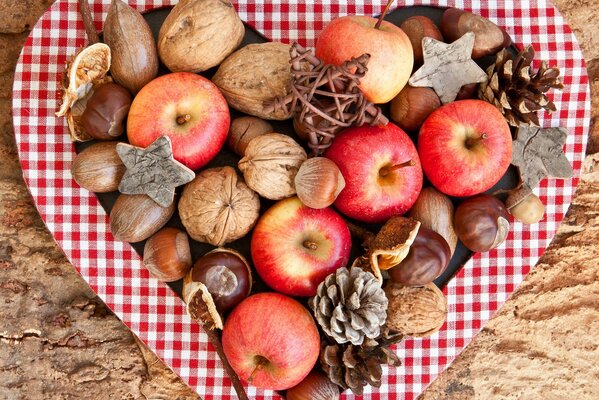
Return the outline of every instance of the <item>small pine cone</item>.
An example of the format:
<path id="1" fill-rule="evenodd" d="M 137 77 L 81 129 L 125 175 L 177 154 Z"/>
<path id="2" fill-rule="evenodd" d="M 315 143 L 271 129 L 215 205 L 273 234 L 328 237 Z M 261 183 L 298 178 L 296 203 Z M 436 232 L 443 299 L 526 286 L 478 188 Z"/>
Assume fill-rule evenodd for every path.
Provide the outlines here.
<path id="1" fill-rule="evenodd" d="M 325 333 L 331 337 L 338 343 L 350 342 L 355 345 L 361 345 L 367 337 L 371 339 L 378 337 L 381 333 L 381 327 L 385 323 L 387 315 L 386 311 L 388 302 L 380 283 L 372 273 L 364 271 L 358 268 L 341 268 L 331 274 L 319 285 L 316 296 L 310 299 L 310 305 L 318 322 Z"/>
<path id="2" fill-rule="evenodd" d="M 534 73 L 531 66 L 535 53 L 533 47 L 529 46 L 514 57 L 505 49 L 498 53 L 496 57 L 496 62 L 487 69 L 489 80 L 479 86 L 479 98 L 496 106 L 502 113 L 510 125 L 517 127 L 522 123 L 539 126 L 538 110 L 544 109 L 550 113 L 556 111 L 556 106 L 545 94 L 551 89 L 563 89 L 563 85 L 560 79 L 560 70 L 556 67 L 548 68 L 547 64 L 543 61 L 538 71 Z"/>
<path id="3" fill-rule="evenodd" d="M 367 339 L 362 346 L 355 346 L 350 343 L 344 344 L 323 342 L 321 348 L 320 362 L 323 369 L 331 381 L 344 389 L 350 389 L 355 395 L 362 395 L 364 387 L 369 384 L 375 387 L 381 387 L 382 365 L 400 366 L 401 362 L 395 353 L 388 347 L 402 339 L 402 335 L 392 334 L 385 329 L 382 335 L 377 340 Z"/>

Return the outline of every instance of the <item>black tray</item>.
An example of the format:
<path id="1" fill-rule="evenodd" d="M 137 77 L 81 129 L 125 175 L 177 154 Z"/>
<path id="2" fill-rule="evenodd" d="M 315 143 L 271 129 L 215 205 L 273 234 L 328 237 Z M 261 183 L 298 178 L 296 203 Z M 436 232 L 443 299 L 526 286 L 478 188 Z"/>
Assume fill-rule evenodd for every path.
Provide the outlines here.
<path id="1" fill-rule="evenodd" d="M 411 16 L 420 15 L 429 17 L 438 24 L 445 9 L 432 7 L 406 7 L 397 9 L 389 13 L 385 19 L 398 25 Z M 435 284 L 440 287 L 446 285 L 471 257 L 472 253 L 459 242 L 448 267 L 442 275 L 435 280 Z M 221 151 L 205 168 L 229 165 L 237 168 L 237 163 L 240 158 L 225 146 Z M 149 24 L 156 38 L 159 30 L 171 7 L 154 10 L 145 14 L 145 18 Z M 517 170 L 511 165 L 510 168 L 500 181 L 486 193 L 492 193 L 499 189 L 511 188 L 515 187 L 518 181 Z M 251 232 L 243 238 L 225 246 L 238 250 L 250 260 L 250 248 Z M 245 35 L 241 46 L 252 43 L 263 43 L 269 40 L 246 24 Z M 193 261 L 214 248 L 214 246 L 189 239 Z M 303 144 L 294 133 L 291 121 L 270 121 L 276 132 L 287 134 L 296 138 L 298 142 Z M 109 213 L 119 194 L 117 191 L 112 193 L 96 194 L 103 208 Z M 354 238 L 351 252 L 350 263 L 363 252 L 360 240 Z M 260 280 L 259 274 L 253 273 L 255 279 L 252 292 L 258 292 L 271 290 Z M 184 229 L 177 212 L 167 225 Z M 182 291 L 182 280 L 167 284 L 180 296 Z M 487 57 L 477 61 L 484 69 L 494 61 L 494 57 Z M 351 221 L 361 226 L 376 232 L 381 226 Z M 95 142 L 91 141 L 83 143 L 75 143 L 76 151 L 79 152 Z M 145 241 L 131 244 L 142 257 Z M 275 202 L 261 199 L 261 214 Z M 244 114 L 231 109 L 231 119 L 238 117 Z M 201 74 L 209 78 L 215 73 L 216 68 Z M 159 74 L 165 74 L 169 72 L 161 63 Z M 455 206 L 461 202 L 459 198 L 451 198 Z M 126 133 L 119 140 L 127 141 Z M 431 185 L 425 179 L 424 186 Z M 178 188 L 177 194 L 181 192 L 182 188 Z M 510 51 L 517 52 L 514 47 Z M 415 142 L 417 137 L 412 137 Z"/>

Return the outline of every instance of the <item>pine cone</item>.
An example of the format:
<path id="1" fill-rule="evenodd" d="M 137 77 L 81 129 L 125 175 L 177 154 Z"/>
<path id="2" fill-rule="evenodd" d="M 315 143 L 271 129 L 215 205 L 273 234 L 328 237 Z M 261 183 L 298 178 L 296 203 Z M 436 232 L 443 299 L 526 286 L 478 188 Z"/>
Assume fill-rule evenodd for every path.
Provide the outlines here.
<path id="1" fill-rule="evenodd" d="M 478 97 L 496 106 L 502 113 L 510 125 L 517 127 L 524 123 L 539 126 L 537 111 L 544 109 L 550 113 L 556 111 L 556 106 L 545 94 L 551 89 L 563 89 L 563 85 L 560 79 L 560 70 L 556 67 L 548 68 L 546 62 L 542 62 L 538 71 L 534 73 L 531 64 L 535 55 L 533 47 L 529 46 L 514 57 L 505 49 L 498 53 L 496 57 L 496 62 L 487 69 L 489 80 L 485 83 L 480 83 Z"/>
<path id="2" fill-rule="evenodd" d="M 331 274 L 319 285 L 316 296 L 310 299 L 310 305 L 318 322 L 325 333 L 330 336 L 338 343 L 350 342 L 355 345 L 361 345 L 365 338 L 375 338 L 379 336 L 387 316 L 386 312 L 388 301 L 380 283 L 372 273 L 364 271 L 358 268 L 340 268 L 335 273 Z"/>
<path id="3" fill-rule="evenodd" d="M 360 346 L 355 346 L 351 344 L 342 344 L 323 342 L 321 346 L 320 362 L 324 371 L 331 381 L 345 390 L 349 388 L 355 395 L 362 395 L 364 387 L 369 384 L 375 387 L 381 387 L 382 365 L 400 366 L 401 362 L 395 353 L 388 347 L 402 339 L 401 334 L 393 333 L 385 328 L 382 335 L 377 339 L 368 339 Z"/>

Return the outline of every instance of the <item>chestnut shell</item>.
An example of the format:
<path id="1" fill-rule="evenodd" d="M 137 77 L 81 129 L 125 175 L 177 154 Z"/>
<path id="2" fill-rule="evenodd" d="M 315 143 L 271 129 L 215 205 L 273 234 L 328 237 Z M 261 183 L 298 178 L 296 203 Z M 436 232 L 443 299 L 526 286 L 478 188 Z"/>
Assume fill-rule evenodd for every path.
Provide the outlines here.
<path id="1" fill-rule="evenodd" d="M 243 256 L 234 251 L 222 249 L 216 249 L 197 260 L 191 271 L 191 280 L 197 282 L 201 282 L 205 285 L 212 296 L 217 310 L 222 314 L 234 307 L 250 294 L 252 279 L 249 266 Z"/>
<path id="2" fill-rule="evenodd" d="M 451 250 L 445 239 L 441 235 L 434 231 L 423 226 L 420 226 L 416 237 L 410 248 L 409 252 L 406 258 L 396 266 L 387 271 L 392 281 L 408 286 L 420 286 L 431 282 L 443 273 L 449 263 L 451 256 Z"/>
<path id="3" fill-rule="evenodd" d="M 483 252 L 488 251 L 502 243 L 505 239 L 506 232 L 502 231 L 500 224 L 499 218 L 503 218 L 505 222 L 509 221 L 509 215 L 507 209 L 501 201 L 491 195 L 481 194 L 463 201 L 457 208 L 454 215 L 454 226 L 457 236 L 467 248 L 475 252 Z"/>

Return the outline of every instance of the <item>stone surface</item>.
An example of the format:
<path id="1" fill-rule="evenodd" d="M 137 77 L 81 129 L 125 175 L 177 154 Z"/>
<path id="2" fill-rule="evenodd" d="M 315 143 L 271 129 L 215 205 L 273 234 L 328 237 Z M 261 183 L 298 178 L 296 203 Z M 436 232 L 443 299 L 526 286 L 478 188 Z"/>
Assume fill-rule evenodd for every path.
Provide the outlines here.
<path id="1" fill-rule="evenodd" d="M 10 97 L 13 73 L 19 50 L 30 28 L 52 0 L 0 0 L 0 160 L 0 303 L 5 304 L 0 310 L 0 399 L 41 398 L 76 398 L 85 390 L 85 398 L 164 399 L 198 399 L 195 395 L 104 306 L 64 257 L 39 218 L 23 182 L 16 153 L 10 115 Z M 594 399 L 599 397 L 599 371 L 596 361 L 599 356 L 599 308 L 597 301 L 599 288 L 599 154 L 587 158 L 584 173 L 573 204 L 558 234 L 538 265 L 518 291 L 448 370 L 437 379 L 423 395 L 422 399 L 550 399 L 557 398 Z M 599 12 L 599 3 L 595 0 L 555 0 L 556 4 L 578 36 L 588 61 L 593 93 L 593 123 L 599 118 L 599 28 L 595 20 Z M 599 152 L 599 124 L 593 124 L 588 154 Z"/>

